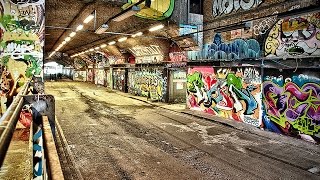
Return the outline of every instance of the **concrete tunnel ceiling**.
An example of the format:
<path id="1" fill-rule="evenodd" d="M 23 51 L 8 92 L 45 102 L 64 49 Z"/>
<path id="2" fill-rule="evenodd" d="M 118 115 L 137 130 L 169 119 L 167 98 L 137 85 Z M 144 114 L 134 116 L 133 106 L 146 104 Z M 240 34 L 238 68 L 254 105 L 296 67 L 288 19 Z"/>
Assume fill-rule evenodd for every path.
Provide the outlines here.
<path id="1" fill-rule="evenodd" d="M 72 55 L 89 49 L 122 37 L 122 35 L 106 34 L 96 34 L 94 31 L 94 20 L 85 25 L 82 21 L 96 9 L 96 28 L 108 21 L 109 19 L 123 10 L 122 8 L 128 5 L 126 0 L 120 0 L 116 1 L 112 0 L 71 0 L 67 1 L 59 0 L 51 0 L 46 2 L 46 37 L 45 46 L 46 58 L 44 63 L 52 61 L 55 61 L 65 66 L 73 65 L 73 60 L 69 57 Z M 143 17 L 132 16 L 119 22 L 111 21 L 108 23 L 109 27 L 107 31 L 111 32 L 115 32 L 133 34 L 139 31 L 147 32 L 149 27 L 161 22 L 166 25 L 166 30 L 153 33 L 149 36 L 171 37 L 178 36 L 178 26 L 173 23 L 168 19 L 161 21 L 153 19 L 164 19 L 165 18 L 159 18 L 159 13 L 157 13 L 157 18 L 152 19 Z M 112 47 L 106 47 L 103 51 L 113 56 L 113 52 L 117 52 L 124 50 L 130 53 L 129 48 L 138 45 L 148 46 L 156 44 L 162 46 L 166 46 L 170 45 L 170 40 L 154 38 L 149 38 L 141 37 L 139 38 L 131 39 L 125 43 L 118 43 Z M 76 29 L 79 24 L 83 24 L 84 26 L 83 30 L 77 32 L 75 36 L 50 58 L 48 58 L 49 54 L 55 50 L 64 40 L 67 37 Z M 172 12 L 173 8 L 173 5 L 167 8 Z M 172 0 L 157 0 L 162 1 L 175 2 Z M 127 1 L 130 3 L 134 3 L 138 1 Z M 119 56 L 119 54 L 114 55 Z"/>

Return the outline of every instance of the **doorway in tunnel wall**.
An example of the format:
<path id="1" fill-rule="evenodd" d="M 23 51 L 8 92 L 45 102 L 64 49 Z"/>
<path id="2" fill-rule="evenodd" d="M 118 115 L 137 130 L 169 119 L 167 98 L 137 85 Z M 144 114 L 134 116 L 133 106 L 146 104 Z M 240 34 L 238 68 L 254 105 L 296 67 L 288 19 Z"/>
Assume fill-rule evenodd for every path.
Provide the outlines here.
<path id="1" fill-rule="evenodd" d="M 169 102 L 172 103 L 177 103 L 186 102 L 186 98 L 187 80 L 187 73 L 185 69 L 179 68 L 170 68 L 169 71 L 169 85 L 168 90 Z"/>
<path id="2" fill-rule="evenodd" d="M 112 75 L 113 81 L 113 89 L 114 89 L 124 92 L 128 92 L 127 87 L 127 82 L 126 84 L 127 78 L 126 73 L 126 69 L 123 69 L 119 68 L 117 69 L 113 69 L 113 77 Z"/>

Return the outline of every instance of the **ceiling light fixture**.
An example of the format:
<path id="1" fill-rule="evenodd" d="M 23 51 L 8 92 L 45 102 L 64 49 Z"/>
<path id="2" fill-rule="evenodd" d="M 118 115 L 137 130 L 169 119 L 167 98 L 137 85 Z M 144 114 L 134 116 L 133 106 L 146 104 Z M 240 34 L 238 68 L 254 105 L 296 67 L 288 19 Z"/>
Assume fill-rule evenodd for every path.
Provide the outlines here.
<path id="1" fill-rule="evenodd" d="M 137 6 L 145 2 L 145 0 L 139 0 L 139 1 L 128 8 L 115 15 L 109 19 L 103 24 L 94 32 L 97 34 L 101 34 L 105 32 L 108 28 L 108 26 L 107 24 L 112 20 L 118 22 L 123 20 L 137 13 L 141 10 L 139 6 Z"/>
<path id="2" fill-rule="evenodd" d="M 76 32 L 71 32 L 73 33 L 69 33 L 71 34 L 68 36 L 73 37 L 76 35 Z"/>
<path id="3" fill-rule="evenodd" d="M 110 18 L 114 21 L 118 22 L 123 20 L 134 15 L 140 11 L 141 10 L 139 6 L 135 5 L 133 5 L 133 6 L 123 11 L 112 18 Z"/>
<path id="4" fill-rule="evenodd" d="M 116 44 L 116 42 L 114 41 L 112 41 L 107 44 L 112 45 Z"/>
<path id="5" fill-rule="evenodd" d="M 99 47 L 103 48 L 107 46 L 106 44 L 103 44 Z"/>
<path id="6" fill-rule="evenodd" d="M 90 14 L 90 15 L 86 17 L 86 19 L 82 22 L 86 24 L 89 23 L 93 18 L 94 20 L 95 15 L 94 17 L 94 14 Z"/>
<path id="7" fill-rule="evenodd" d="M 97 34 L 101 34 L 105 32 L 109 27 L 106 23 L 104 24 L 103 24 L 94 32 Z"/>
<path id="8" fill-rule="evenodd" d="M 97 50 L 101 48 L 100 47 L 96 47 L 93 49 Z"/>
<path id="9" fill-rule="evenodd" d="M 149 31 L 151 32 L 159 30 L 165 27 L 163 26 L 165 25 L 161 24 L 150 28 Z"/>
<path id="10" fill-rule="evenodd" d="M 56 51 L 54 51 L 49 55 L 49 59 L 50 58 L 54 55 Z"/>
<path id="11" fill-rule="evenodd" d="M 65 38 L 66 43 L 67 42 L 71 40 L 71 37 L 66 37 L 68 38 Z"/>
<path id="12" fill-rule="evenodd" d="M 92 48 L 88 51 L 94 51 L 94 49 Z"/>
<path id="13" fill-rule="evenodd" d="M 127 37 L 123 37 L 119 39 L 118 38 L 118 42 L 122 42 L 127 40 Z"/>
<path id="14" fill-rule="evenodd" d="M 64 41 L 61 43 L 62 45 L 66 44 L 66 41 Z"/>
<path id="15" fill-rule="evenodd" d="M 84 26 L 83 25 L 79 25 L 76 29 L 76 31 L 78 31 L 82 30 Z"/>
<path id="16" fill-rule="evenodd" d="M 137 33 L 132 35 L 133 38 L 139 36 L 140 36 L 144 33 L 140 32 L 139 32 Z"/>

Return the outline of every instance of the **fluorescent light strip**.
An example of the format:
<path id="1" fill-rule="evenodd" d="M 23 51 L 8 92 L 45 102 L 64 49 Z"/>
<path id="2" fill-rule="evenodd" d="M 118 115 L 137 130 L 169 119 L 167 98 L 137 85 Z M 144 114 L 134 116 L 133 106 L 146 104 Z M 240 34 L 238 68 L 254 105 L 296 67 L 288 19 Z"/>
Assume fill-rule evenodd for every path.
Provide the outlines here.
<path id="1" fill-rule="evenodd" d="M 95 15 L 91 14 L 88 16 L 87 17 L 83 22 L 86 24 L 90 22 L 94 17 L 94 16 Z"/>
<path id="2" fill-rule="evenodd" d="M 94 49 L 92 48 L 88 51 L 94 51 Z"/>
<path id="3" fill-rule="evenodd" d="M 73 37 L 76 35 L 76 32 L 71 32 L 73 33 L 69 33 L 71 34 L 68 36 Z"/>
<path id="4" fill-rule="evenodd" d="M 84 26 L 83 25 L 79 25 L 76 29 L 76 31 L 78 31 L 82 30 Z"/>
<path id="5" fill-rule="evenodd" d="M 114 41 L 112 41 L 107 44 L 112 45 L 116 44 L 116 42 Z"/>
<path id="6" fill-rule="evenodd" d="M 164 25 L 161 24 L 150 28 L 149 31 L 151 32 L 159 30 L 165 27 L 164 26 Z"/>
<path id="7" fill-rule="evenodd" d="M 129 8 L 131 8 L 131 9 L 120 15 L 112 19 L 114 21 L 118 22 L 123 20 L 131 16 L 132 16 L 137 13 L 141 10 L 139 6 L 135 5 Z"/>
<path id="8" fill-rule="evenodd" d="M 99 47 L 103 48 L 107 46 L 106 44 L 103 44 Z"/>
<path id="9" fill-rule="evenodd" d="M 140 36 L 144 33 L 141 32 L 139 32 L 131 36 L 134 37 L 132 38 L 139 36 Z"/>
<path id="10" fill-rule="evenodd" d="M 71 37 L 66 37 L 68 38 L 65 38 L 66 43 L 67 42 L 71 40 Z"/>
<path id="11" fill-rule="evenodd" d="M 49 59 L 50 58 L 54 55 L 56 51 L 54 51 L 49 55 Z"/>
<path id="12" fill-rule="evenodd" d="M 97 50 L 101 48 L 100 47 L 96 47 L 93 49 Z"/>
<path id="13" fill-rule="evenodd" d="M 123 37 L 119 39 L 118 38 L 118 42 L 122 42 L 127 40 L 127 37 Z"/>

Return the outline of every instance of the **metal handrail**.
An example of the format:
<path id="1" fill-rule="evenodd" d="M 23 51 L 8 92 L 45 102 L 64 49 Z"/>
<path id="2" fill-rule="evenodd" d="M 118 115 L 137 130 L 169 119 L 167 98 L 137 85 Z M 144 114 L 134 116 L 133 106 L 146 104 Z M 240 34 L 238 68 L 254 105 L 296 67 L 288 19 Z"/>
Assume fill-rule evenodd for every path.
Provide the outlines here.
<path id="1" fill-rule="evenodd" d="M 30 82 L 28 81 L 23 87 L 22 89 L 14 99 L 12 103 L 2 117 L 1 116 L 0 123 L 1 123 L 0 130 L 0 166 L 2 166 L 8 148 L 19 117 L 20 111 L 22 107 L 23 103 L 23 95 L 25 95 L 26 94 L 29 87 Z"/>

